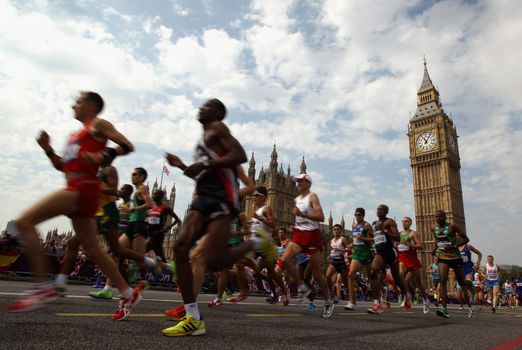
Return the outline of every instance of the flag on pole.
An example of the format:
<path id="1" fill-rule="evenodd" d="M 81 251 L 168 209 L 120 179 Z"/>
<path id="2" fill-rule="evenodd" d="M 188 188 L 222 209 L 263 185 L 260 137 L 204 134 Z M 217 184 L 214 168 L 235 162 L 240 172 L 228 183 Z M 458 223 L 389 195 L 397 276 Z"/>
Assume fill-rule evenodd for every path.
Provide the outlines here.
<path id="1" fill-rule="evenodd" d="M 163 173 L 165 173 L 168 177 L 170 174 L 169 169 L 164 165 L 163 166 Z"/>

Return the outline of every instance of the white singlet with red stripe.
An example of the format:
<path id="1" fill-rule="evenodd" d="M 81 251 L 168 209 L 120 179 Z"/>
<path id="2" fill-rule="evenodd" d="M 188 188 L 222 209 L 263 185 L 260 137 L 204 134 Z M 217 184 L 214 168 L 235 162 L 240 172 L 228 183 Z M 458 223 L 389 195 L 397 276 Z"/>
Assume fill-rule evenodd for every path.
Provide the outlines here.
<path id="1" fill-rule="evenodd" d="M 315 221 L 300 216 L 296 216 L 295 221 L 295 228 L 302 231 L 311 231 L 319 229 L 319 222 Z M 305 196 L 299 196 L 295 198 L 295 206 L 304 214 L 315 214 L 315 210 L 311 207 L 310 198 L 312 191 Z"/>

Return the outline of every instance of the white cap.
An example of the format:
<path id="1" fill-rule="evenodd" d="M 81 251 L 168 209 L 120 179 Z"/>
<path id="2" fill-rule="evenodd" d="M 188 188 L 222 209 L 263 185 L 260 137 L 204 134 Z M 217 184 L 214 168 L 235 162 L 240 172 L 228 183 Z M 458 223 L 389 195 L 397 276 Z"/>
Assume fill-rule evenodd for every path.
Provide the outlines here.
<path id="1" fill-rule="evenodd" d="M 311 183 L 312 183 L 312 179 L 310 175 L 305 173 L 299 175 L 298 176 L 293 178 L 294 181 L 296 182 L 300 182 L 306 180 Z"/>

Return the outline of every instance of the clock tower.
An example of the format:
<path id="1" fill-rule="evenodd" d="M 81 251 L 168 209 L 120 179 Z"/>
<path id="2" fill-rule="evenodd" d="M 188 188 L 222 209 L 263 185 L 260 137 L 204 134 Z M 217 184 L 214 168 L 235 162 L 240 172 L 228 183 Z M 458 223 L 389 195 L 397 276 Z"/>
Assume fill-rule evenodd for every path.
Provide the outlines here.
<path id="1" fill-rule="evenodd" d="M 466 233 L 463 199 L 460 172 L 460 162 L 456 129 L 452 120 L 444 111 L 440 102 L 439 93 L 433 84 L 427 70 L 426 61 L 424 59 L 424 74 L 422 82 L 417 94 L 417 109 L 415 115 L 410 119 L 408 130 L 409 144 L 413 181 L 416 227 L 423 244 L 420 258 L 423 266 L 427 267 L 433 263 L 431 253 L 435 243 L 431 231 L 431 227 L 435 222 L 435 212 L 440 209 L 446 212 L 448 221 L 457 225 Z M 423 271 L 423 282 L 425 286 L 432 286 L 432 280 Z"/>

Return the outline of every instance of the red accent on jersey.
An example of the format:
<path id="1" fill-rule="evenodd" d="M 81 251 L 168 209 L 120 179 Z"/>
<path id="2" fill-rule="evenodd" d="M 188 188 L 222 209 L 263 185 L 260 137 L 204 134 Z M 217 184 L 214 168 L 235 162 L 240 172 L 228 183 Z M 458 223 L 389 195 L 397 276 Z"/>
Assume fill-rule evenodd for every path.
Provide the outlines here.
<path id="1" fill-rule="evenodd" d="M 72 133 L 69 137 L 62 156 L 63 166 L 63 172 L 75 172 L 88 174 L 95 178 L 98 171 L 99 165 L 90 163 L 83 159 L 82 155 L 87 152 L 100 152 L 104 150 L 106 143 L 95 139 L 89 132 L 90 124 L 85 124 L 84 128 L 76 132 Z"/>

